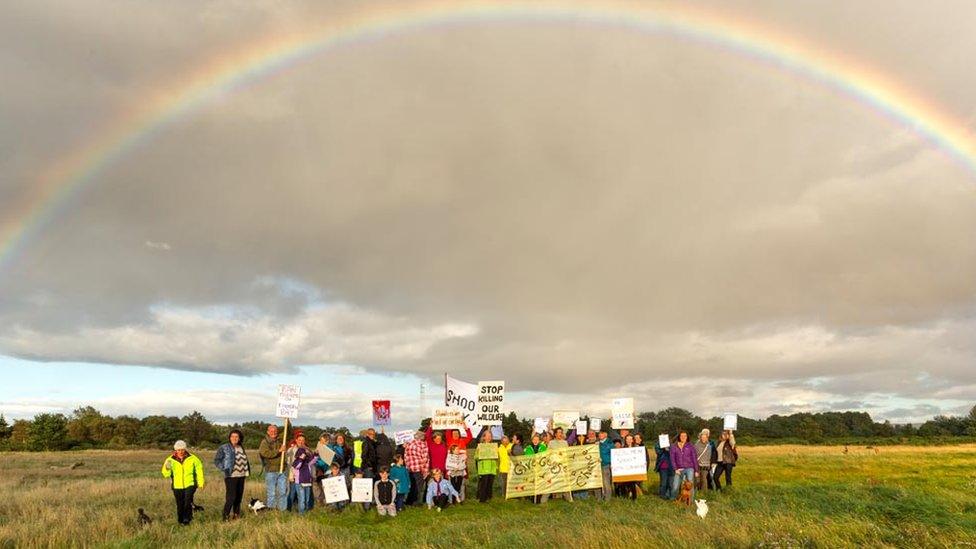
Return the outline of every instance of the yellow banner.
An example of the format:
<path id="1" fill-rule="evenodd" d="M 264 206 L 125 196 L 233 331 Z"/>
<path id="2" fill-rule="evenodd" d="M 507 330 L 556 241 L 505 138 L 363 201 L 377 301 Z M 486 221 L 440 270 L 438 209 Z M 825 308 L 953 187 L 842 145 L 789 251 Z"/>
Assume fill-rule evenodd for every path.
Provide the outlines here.
<path id="1" fill-rule="evenodd" d="M 602 488 L 602 476 L 599 449 L 598 445 L 584 445 L 551 450 L 533 456 L 512 456 L 508 478 L 506 498 L 534 496 L 541 494 Z"/>

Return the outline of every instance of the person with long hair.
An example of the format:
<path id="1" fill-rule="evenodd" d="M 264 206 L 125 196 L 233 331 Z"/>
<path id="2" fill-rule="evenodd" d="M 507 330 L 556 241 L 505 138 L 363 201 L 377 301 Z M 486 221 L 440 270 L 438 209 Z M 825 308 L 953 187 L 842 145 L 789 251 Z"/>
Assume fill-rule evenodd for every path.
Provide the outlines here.
<path id="1" fill-rule="evenodd" d="M 499 457 L 493 458 L 479 459 L 476 452 L 476 465 L 479 478 L 478 481 L 477 496 L 479 503 L 485 503 L 491 499 L 494 486 L 495 477 L 498 473 L 499 465 Z M 492 435 L 489 429 L 485 429 L 481 437 L 481 444 L 492 444 Z M 505 451 L 501 448 L 497 448 L 499 453 Z"/>
<path id="2" fill-rule="evenodd" d="M 638 492 L 637 486 L 638 482 L 636 481 L 628 481 L 619 483 L 619 490 L 618 494 L 622 497 L 628 497 L 632 500 L 636 500 Z M 629 434 L 623 438 L 623 448 L 638 448 L 638 446 L 635 442 L 635 437 Z"/>
<path id="3" fill-rule="evenodd" d="M 241 504 L 244 492 L 245 480 L 250 474 L 250 464 L 243 445 L 244 441 L 242 431 L 234 429 L 228 434 L 228 442 L 222 445 L 217 449 L 214 459 L 215 467 L 224 474 L 225 488 L 225 502 L 223 510 L 223 520 L 238 519 L 241 515 Z"/>
<path id="4" fill-rule="evenodd" d="M 689 437 L 687 432 L 682 430 L 678 433 L 677 441 L 672 447 L 670 452 L 671 462 L 675 471 L 673 479 L 671 499 L 676 499 L 680 493 L 680 489 L 681 483 L 685 480 L 689 480 L 693 485 L 698 469 L 698 464 L 697 455 L 695 451 L 694 445 L 690 443 Z M 694 497 L 694 487 L 691 495 Z"/>
<path id="5" fill-rule="evenodd" d="M 716 468 L 713 474 L 714 483 L 717 490 L 722 490 L 720 478 L 724 472 L 727 487 L 732 486 L 732 470 L 736 464 L 738 457 L 735 440 L 733 431 L 726 430 L 721 433 L 719 442 L 716 449 L 717 457 Z"/>
<path id="6" fill-rule="evenodd" d="M 296 503 L 298 513 L 303 514 L 311 508 L 311 487 L 313 479 L 313 474 L 312 469 L 314 465 L 315 457 L 313 453 L 306 445 L 306 438 L 304 434 L 298 434 L 295 438 L 295 451 L 292 465 L 294 469 L 294 481 L 293 488 L 296 492 Z"/>

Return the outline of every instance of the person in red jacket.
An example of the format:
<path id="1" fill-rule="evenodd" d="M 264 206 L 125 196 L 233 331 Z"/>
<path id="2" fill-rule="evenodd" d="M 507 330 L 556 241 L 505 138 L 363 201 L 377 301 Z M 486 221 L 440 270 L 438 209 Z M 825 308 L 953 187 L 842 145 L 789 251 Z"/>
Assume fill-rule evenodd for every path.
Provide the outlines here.
<path id="1" fill-rule="evenodd" d="M 444 441 L 441 431 L 434 432 L 429 425 L 425 433 L 430 459 L 429 466 L 431 470 L 438 469 L 442 471 L 446 470 L 446 459 L 448 451 L 448 446 Z"/>

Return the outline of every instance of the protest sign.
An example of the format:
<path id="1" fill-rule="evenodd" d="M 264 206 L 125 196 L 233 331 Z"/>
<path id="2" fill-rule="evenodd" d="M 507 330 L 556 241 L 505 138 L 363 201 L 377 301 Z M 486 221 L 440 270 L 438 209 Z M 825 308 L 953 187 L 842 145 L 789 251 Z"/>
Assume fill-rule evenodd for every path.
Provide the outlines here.
<path id="1" fill-rule="evenodd" d="M 548 419 L 546 418 L 538 417 L 534 419 L 533 433 L 543 433 L 547 430 L 548 426 Z"/>
<path id="2" fill-rule="evenodd" d="M 600 488 L 602 484 L 602 472 L 600 462 L 599 447 L 595 445 L 582 445 L 553 450 L 530 456 L 513 456 L 507 482 L 506 498 L 528 497 L 541 494 L 593 489 Z"/>
<path id="3" fill-rule="evenodd" d="M 481 424 L 477 422 L 478 385 L 470 383 L 447 376 L 445 376 L 445 406 L 457 408 L 463 410 L 463 418 L 474 434 L 480 431 Z"/>
<path id="4" fill-rule="evenodd" d="M 634 429 L 634 405 L 633 398 L 618 398 L 612 400 L 612 418 L 611 427 L 614 429 Z"/>
<path id="5" fill-rule="evenodd" d="M 499 459 L 498 444 L 496 443 L 478 443 L 477 449 L 476 458 L 480 460 L 485 459 Z"/>
<path id="6" fill-rule="evenodd" d="M 733 431 L 737 429 L 737 413 L 725 413 L 724 416 L 724 430 L 731 430 Z"/>
<path id="7" fill-rule="evenodd" d="M 389 400 L 372 400 L 373 424 L 379 426 L 386 426 L 391 424 L 391 409 Z"/>
<path id="8" fill-rule="evenodd" d="M 668 434 L 659 434 L 659 448 L 664 449 L 670 447 L 670 442 Z"/>
<path id="9" fill-rule="evenodd" d="M 575 427 L 576 435 L 586 435 L 588 427 L 588 422 L 584 420 L 576 421 Z"/>
<path id="10" fill-rule="evenodd" d="M 552 417 L 553 428 L 561 427 L 564 431 L 568 431 L 575 423 L 579 418 L 579 412 L 571 410 L 554 410 Z"/>
<path id="11" fill-rule="evenodd" d="M 492 435 L 492 440 L 500 440 L 504 434 L 503 429 L 501 425 L 491 426 L 490 431 Z"/>
<path id="12" fill-rule="evenodd" d="M 464 454 L 460 452 L 456 454 L 448 454 L 446 460 L 446 468 L 449 470 L 461 470 L 466 469 L 466 451 Z"/>
<path id="13" fill-rule="evenodd" d="M 598 433 L 601 431 L 602 424 L 602 420 L 599 418 L 590 418 L 590 429 Z"/>
<path id="14" fill-rule="evenodd" d="M 316 448 L 317 453 L 322 460 L 326 465 L 330 465 L 335 457 L 336 452 L 332 450 L 329 446 L 325 444 L 319 443 Z"/>
<path id="15" fill-rule="evenodd" d="M 354 502 L 371 503 L 373 499 L 373 479 L 367 478 L 354 478 L 352 481 L 352 496 L 351 501 Z"/>
<path id="16" fill-rule="evenodd" d="M 417 431 L 409 430 L 401 430 L 394 433 L 395 444 L 398 445 L 406 444 L 414 440 L 414 435 Z"/>
<path id="17" fill-rule="evenodd" d="M 432 415 L 430 425 L 433 430 L 440 430 L 463 429 L 463 422 L 464 412 L 457 408 L 450 407 L 448 408 L 434 408 Z"/>
<path id="18" fill-rule="evenodd" d="M 300 396 L 300 386 L 296 385 L 288 385 L 280 384 L 278 387 L 278 396 L 275 416 L 281 418 L 298 419 L 298 412 Z"/>
<path id="19" fill-rule="evenodd" d="M 548 450 L 562 449 L 568 447 L 568 442 L 565 440 L 552 439 L 548 444 Z"/>
<path id="20" fill-rule="evenodd" d="M 645 447 L 624 448 L 617 448 L 611 449 L 611 464 L 612 478 L 613 482 L 643 481 L 647 479 L 647 451 Z"/>
<path id="21" fill-rule="evenodd" d="M 501 425 L 503 417 L 504 389 L 505 385 L 504 381 L 482 381 L 478 383 L 478 390 L 477 397 L 478 399 L 476 421 L 478 425 L 485 426 L 490 426 Z"/>
<path id="22" fill-rule="evenodd" d="M 349 500 L 348 488 L 346 483 L 346 479 L 344 475 L 340 475 L 335 477 L 329 477 L 325 478 L 321 481 L 326 503 L 335 503 Z"/>

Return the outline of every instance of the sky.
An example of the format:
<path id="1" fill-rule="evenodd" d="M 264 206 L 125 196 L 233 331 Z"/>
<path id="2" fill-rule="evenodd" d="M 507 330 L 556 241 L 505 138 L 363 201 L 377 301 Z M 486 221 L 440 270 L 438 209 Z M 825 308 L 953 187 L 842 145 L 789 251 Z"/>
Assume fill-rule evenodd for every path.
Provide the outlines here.
<path id="1" fill-rule="evenodd" d="M 346 42 L 220 93 L 149 133 L 104 165 L 39 223 L 24 205 L 46 181 L 40 176 L 157 96 L 173 92 L 212 61 L 383 5 L 370 2 L 219 1 L 147 3 L 95 0 L 81 4 L 16 0 L 0 5 L 0 222 L 5 229 L 30 227 L 17 245 L 0 248 L 0 411 L 14 418 L 90 405 L 112 414 L 202 413 L 215 420 L 271 419 L 277 383 L 302 385 L 302 418 L 323 425 L 364 426 L 374 398 L 391 398 L 394 423 L 410 427 L 422 417 L 421 384 L 431 405 L 443 391 L 444 372 L 468 381 L 505 379 L 510 409 L 529 418 L 568 408 L 605 418 L 613 397 L 633 396 L 639 411 L 679 406 L 708 417 L 734 411 L 753 418 L 802 411 L 859 410 L 899 423 L 964 412 L 976 402 L 976 173 L 910 127 L 826 85 L 727 48 L 670 34 L 566 19 L 508 17 L 405 28 Z M 883 74 L 976 132 L 976 74 L 971 69 L 976 8 L 971 2 L 692 2 L 701 11 L 748 19 Z"/>

